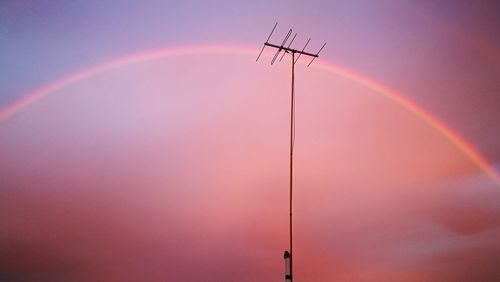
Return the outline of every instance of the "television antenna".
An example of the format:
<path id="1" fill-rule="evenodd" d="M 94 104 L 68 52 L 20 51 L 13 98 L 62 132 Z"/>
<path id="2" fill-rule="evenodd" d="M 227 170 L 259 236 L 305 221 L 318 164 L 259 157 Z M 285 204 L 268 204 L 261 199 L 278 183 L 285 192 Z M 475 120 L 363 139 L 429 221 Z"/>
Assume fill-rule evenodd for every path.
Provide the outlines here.
<path id="1" fill-rule="evenodd" d="M 311 39 L 308 39 L 301 51 L 291 48 L 291 46 L 297 35 L 296 32 L 286 47 L 285 46 L 292 33 L 292 29 L 290 29 L 280 45 L 273 44 L 269 42 L 274 31 L 278 25 L 277 21 L 263 46 L 256 60 L 258 61 L 266 46 L 277 49 L 276 53 L 271 61 L 271 65 L 273 65 L 281 52 L 283 51 L 281 58 L 279 60 L 280 63 L 286 54 L 291 54 L 292 58 L 291 63 L 292 67 L 291 82 L 291 95 L 290 118 L 290 139 L 289 172 L 289 250 L 284 252 L 285 266 L 285 281 L 289 282 L 293 281 L 293 249 L 292 208 L 293 200 L 292 202 L 293 182 L 293 154 L 295 135 L 295 81 L 294 79 L 295 65 L 302 55 L 307 56 L 312 58 L 307 66 L 309 67 L 315 59 L 319 57 L 319 54 L 325 46 L 326 41 L 315 55 L 305 51 L 305 50 Z M 295 60 L 295 54 L 298 54 L 297 58 Z"/>

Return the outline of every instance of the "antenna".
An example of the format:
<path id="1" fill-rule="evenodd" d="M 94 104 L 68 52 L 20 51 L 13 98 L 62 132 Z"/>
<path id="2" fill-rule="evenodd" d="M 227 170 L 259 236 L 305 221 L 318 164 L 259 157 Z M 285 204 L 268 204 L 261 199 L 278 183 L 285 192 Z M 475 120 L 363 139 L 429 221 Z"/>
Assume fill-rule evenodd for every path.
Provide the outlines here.
<path id="1" fill-rule="evenodd" d="M 292 33 L 292 29 L 289 30 L 281 45 L 277 45 L 269 42 L 271 36 L 275 30 L 278 23 L 276 22 L 268 38 L 264 44 L 256 60 L 257 62 L 266 46 L 277 49 L 276 53 L 271 61 L 271 65 L 273 65 L 280 52 L 284 51 L 279 61 L 280 63 L 286 54 L 291 54 L 292 75 L 291 82 L 291 94 L 290 117 L 290 144 L 289 175 L 289 251 L 285 251 L 284 255 L 285 263 L 285 281 L 289 282 L 293 281 L 293 247 L 292 208 L 293 200 L 292 202 L 293 182 L 293 153 L 295 138 L 295 83 L 294 78 L 295 66 L 301 55 L 307 56 L 312 58 L 307 66 L 310 66 L 315 59 L 319 57 L 319 54 L 326 45 L 325 42 L 316 54 L 313 54 L 305 51 L 305 50 L 311 39 L 308 39 L 301 51 L 291 48 L 291 46 L 297 35 L 296 32 L 286 48 L 285 45 L 288 39 Z M 297 59 L 295 59 L 295 54 L 298 54 Z"/>

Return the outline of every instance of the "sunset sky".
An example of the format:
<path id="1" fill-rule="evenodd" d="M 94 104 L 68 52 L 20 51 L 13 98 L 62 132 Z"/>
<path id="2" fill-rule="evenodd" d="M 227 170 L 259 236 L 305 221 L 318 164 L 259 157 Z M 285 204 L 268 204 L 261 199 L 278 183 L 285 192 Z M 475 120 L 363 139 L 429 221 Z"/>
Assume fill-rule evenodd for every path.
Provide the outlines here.
<path id="1" fill-rule="evenodd" d="M 310 68 L 303 57 L 296 65 L 296 125 L 294 191 L 294 281 L 498 281 L 500 277 L 500 74 L 500 2 L 494 1 L 113 1 L 0 1 L 0 281 L 284 281 L 283 253 L 288 247 L 288 164 L 291 58 L 270 66 L 273 50 L 267 49 L 258 62 L 254 62 L 275 21 L 279 23 L 270 41 L 279 45 L 290 28 L 299 33 L 292 47 L 300 50 L 309 37 L 308 51 L 315 53 L 324 42 L 328 44 Z"/>

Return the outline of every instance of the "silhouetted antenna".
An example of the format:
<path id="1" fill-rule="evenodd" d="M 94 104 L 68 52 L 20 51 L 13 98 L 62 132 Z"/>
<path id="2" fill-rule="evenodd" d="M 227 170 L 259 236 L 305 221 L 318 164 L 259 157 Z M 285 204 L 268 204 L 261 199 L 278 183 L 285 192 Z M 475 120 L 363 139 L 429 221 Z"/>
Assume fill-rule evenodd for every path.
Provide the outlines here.
<path id="1" fill-rule="evenodd" d="M 326 42 L 315 55 L 305 51 L 306 48 L 310 41 L 310 37 L 301 51 L 291 48 L 291 46 L 297 35 L 296 33 L 286 47 L 284 46 L 292 33 L 292 29 L 289 30 L 281 45 L 269 43 L 269 41 L 278 23 L 276 23 L 260 52 L 256 60 L 258 60 L 266 46 L 278 49 L 271 61 L 271 65 L 273 65 L 280 52 L 283 51 L 283 54 L 280 59 L 280 62 L 286 54 L 291 54 L 292 75 L 291 84 L 290 129 L 290 146 L 289 179 L 289 251 L 285 251 L 284 255 L 285 263 L 285 281 L 291 282 L 293 279 L 293 242 L 292 213 L 293 169 L 293 154 L 295 134 L 295 98 L 294 75 L 295 65 L 301 55 L 312 57 L 312 59 L 307 66 L 310 66 L 315 59 L 319 57 L 319 54 L 325 46 Z M 295 59 L 295 54 L 298 53 L 297 59 Z"/>

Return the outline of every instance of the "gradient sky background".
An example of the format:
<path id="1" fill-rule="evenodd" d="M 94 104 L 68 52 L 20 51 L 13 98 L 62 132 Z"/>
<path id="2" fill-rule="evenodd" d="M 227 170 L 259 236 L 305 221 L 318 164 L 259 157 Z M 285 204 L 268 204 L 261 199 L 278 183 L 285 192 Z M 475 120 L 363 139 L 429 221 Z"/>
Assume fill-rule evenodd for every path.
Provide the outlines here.
<path id="1" fill-rule="evenodd" d="M 280 42 L 290 27 L 299 33 L 295 47 L 299 48 L 311 37 L 310 51 L 316 51 L 325 40 L 328 44 L 312 68 L 296 65 L 297 110 L 294 266 L 295 281 L 498 281 L 500 277 L 500 185 L 472 159 L 426 121 L 365 84 L 369 80 L 414 103 L 455 133 L 485 158 L 493 175 L 500 172 L 499 94 L 500 90 L 500 2 L 494 1 L 74 1 L 0 1 L 0 113 L 32 94 L 100 65 L 148 54 L 150 59 L 136 61 L 72 81 L 0 121 L 0 281 L 283 281 L 283 252 L 287 247 L 288 159 L 290 60 L 270 66 L 270 49 L 257 64 L 255 59 L 274 22 L 280 22 L 271 42 Z"/>

